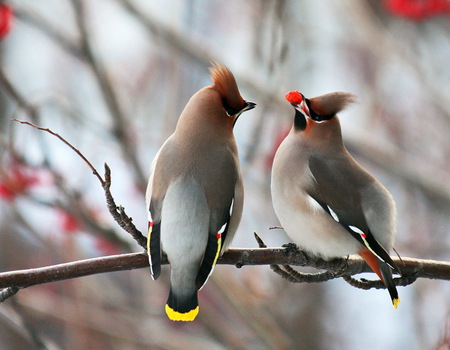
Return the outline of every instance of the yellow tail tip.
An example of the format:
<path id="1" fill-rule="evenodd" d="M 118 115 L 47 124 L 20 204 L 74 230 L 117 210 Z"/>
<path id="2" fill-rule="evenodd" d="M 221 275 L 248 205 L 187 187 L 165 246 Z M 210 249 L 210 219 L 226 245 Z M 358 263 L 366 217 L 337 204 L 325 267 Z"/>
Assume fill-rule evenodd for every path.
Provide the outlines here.
<path id="1" fill-rule="evenodd" d="M 199 306 L 196 307 L 196 308 L 185 313 L 182 313 L 174 310 L 169 306 L 166 303 L 165 310 L 167 315 L 170 320 L 175 321 L 194 321 L 199 312 Z"/>
<path id="2" fill-rule="evenodd" d="M 392 300 L 394 308 L 397 309 L 398 307 L 399 302 L 400 304 L 400 300 L 401 299 L 397 298 Z"/>

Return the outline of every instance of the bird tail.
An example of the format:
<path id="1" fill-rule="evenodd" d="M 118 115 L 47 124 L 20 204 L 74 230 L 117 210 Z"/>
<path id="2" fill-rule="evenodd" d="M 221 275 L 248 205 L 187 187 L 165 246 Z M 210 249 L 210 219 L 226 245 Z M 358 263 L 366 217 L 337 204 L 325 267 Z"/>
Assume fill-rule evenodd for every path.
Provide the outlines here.
<path id="1" fill-rule="evenodd" d="M 386 287 L 390 295 L 394 308 L 397 308 L 400 301 L 398 293 L 392 277 L 392 270 L 390 266 L 386 263 L 382 261 L 368 249 L 364 248 L 359 254 L 367 263 L 370 267 L 379 277 Z"/>
<path id="2" fill-rule="evenodd" d="M 397 308 L 400 301 L 398 293 L 395 285 L 393 281 L 392 272 L 392 270 L 390 266 L 383 262 L 380 262 L 380 271 L 382 276 L 383 276 L 382 280 L 389 292 L 394 308 Z"/>
<path id="3" fill-rule="evenodd" d="M 196 289 L 193 293 L 183 294 L 174 292 L 171 286 L 169 294 L 168 300 L 166 304 L 165 309 L 167 315 L 170 320 L 175 321 L 193 321 L 199 313 L 199 308 L 197 294 Z"/>

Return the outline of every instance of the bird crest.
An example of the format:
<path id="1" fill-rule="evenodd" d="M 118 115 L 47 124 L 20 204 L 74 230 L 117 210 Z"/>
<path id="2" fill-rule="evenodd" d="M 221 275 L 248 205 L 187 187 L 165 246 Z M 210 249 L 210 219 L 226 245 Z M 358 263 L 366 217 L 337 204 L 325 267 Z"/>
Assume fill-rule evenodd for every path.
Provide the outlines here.
<path id="1" fill-rule="evenodd" d="M 345 109 L 350 105 L 356 101 L 356 97 L 353 93 L 339 91 L 318 96 L 310 99 L 310 108 L 316 113 L 320 115 L 335 115 Z"/>
<path id="2" fill-rule="evenodd" d="M 218 63 L 213 63 L 213 66 L 209 69 L 214 86 L 221 96 L 226 110 L 239 111 L 245 106 L 245 101 L 241 96 L 235 79 L 233 75 L 229 69 L 222 65 Z"/>

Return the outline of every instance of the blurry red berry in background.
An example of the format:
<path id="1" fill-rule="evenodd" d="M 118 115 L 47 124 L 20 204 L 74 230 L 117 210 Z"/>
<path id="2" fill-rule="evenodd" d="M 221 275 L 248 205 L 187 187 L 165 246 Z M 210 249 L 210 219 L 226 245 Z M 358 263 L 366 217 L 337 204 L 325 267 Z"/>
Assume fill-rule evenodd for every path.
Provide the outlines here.
<path id="1" fill-rule="evenodd" d="M 393 14 L 398 16 L 407 18 L 413 20 L 420 21 L 434 16 L 446 14 L 450 13 L 450 0 L 385 0 L 384 4 L 387 10 Z"/>
<path id="2" fill-rule="evenodd" d="M 115 243 L 105 237 L 99 236 L 100 237 L 96 237 L 95 246 L 99 251 L 106 255 L 112 255 L 120 253 L 121 251 Z"/>
<path id="3" fill-rule="evenodd" d="M 283 141 L 289 133 L 290 129 L 291 128 L 281 128 L 276 132 L 276 136 L 270 151 L 266 156 L 265 163 L 265 170 L 270 171 L 272 167 L 273 161 L 278 148 Z"/>
<path id="4" fill-rule="evenodd" d="M 60 225 L 61 230 L 65 232 L 66 233 L 73 233 L 79 230 L 80 226 L 80 225 L 77 219 L 72 215 L 64 210 L 59 210 L 58 213 Z"/>
<path id="5" fill-rule="evenodd" d="M 0 40 L 4 38 L 9 32 L 10 31 L 13 19 L 13 13 L 12 9 L 9 5 L 5 4 L 0 4 Z"/>
<path id="6" fill-rule="evenodd" d="M 39 177 L 35 174 L 35 170 L 27 167 L 21 164 L 16 163 L 12 163 L 9 168 L 3 169 L 0 172 L 0 198 L 10 201 L 19 195 L 26 193 L 30 187 L 40 182 Z"/>

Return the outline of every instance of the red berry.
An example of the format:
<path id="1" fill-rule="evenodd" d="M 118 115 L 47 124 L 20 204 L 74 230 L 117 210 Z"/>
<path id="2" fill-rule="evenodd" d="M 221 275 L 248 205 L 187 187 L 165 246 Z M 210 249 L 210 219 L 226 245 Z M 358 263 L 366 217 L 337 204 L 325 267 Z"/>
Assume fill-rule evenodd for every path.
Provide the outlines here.
<path id="1" fill-rule="evenodd" d="M 290 103 L 293 104 L 298 105 L 302 102 L 303 98 L 300 92 L 298 91 L 290 91 L 285 95 L 285 99 Z"/>
<path id="2" fill-rule="evenodd" d="M 13 13 L 12 8 L 8 5 L 4 4 L 0 4 L 0 40 L 4 38 L 9 32 L 10 31 L 13 18 Z"/>

